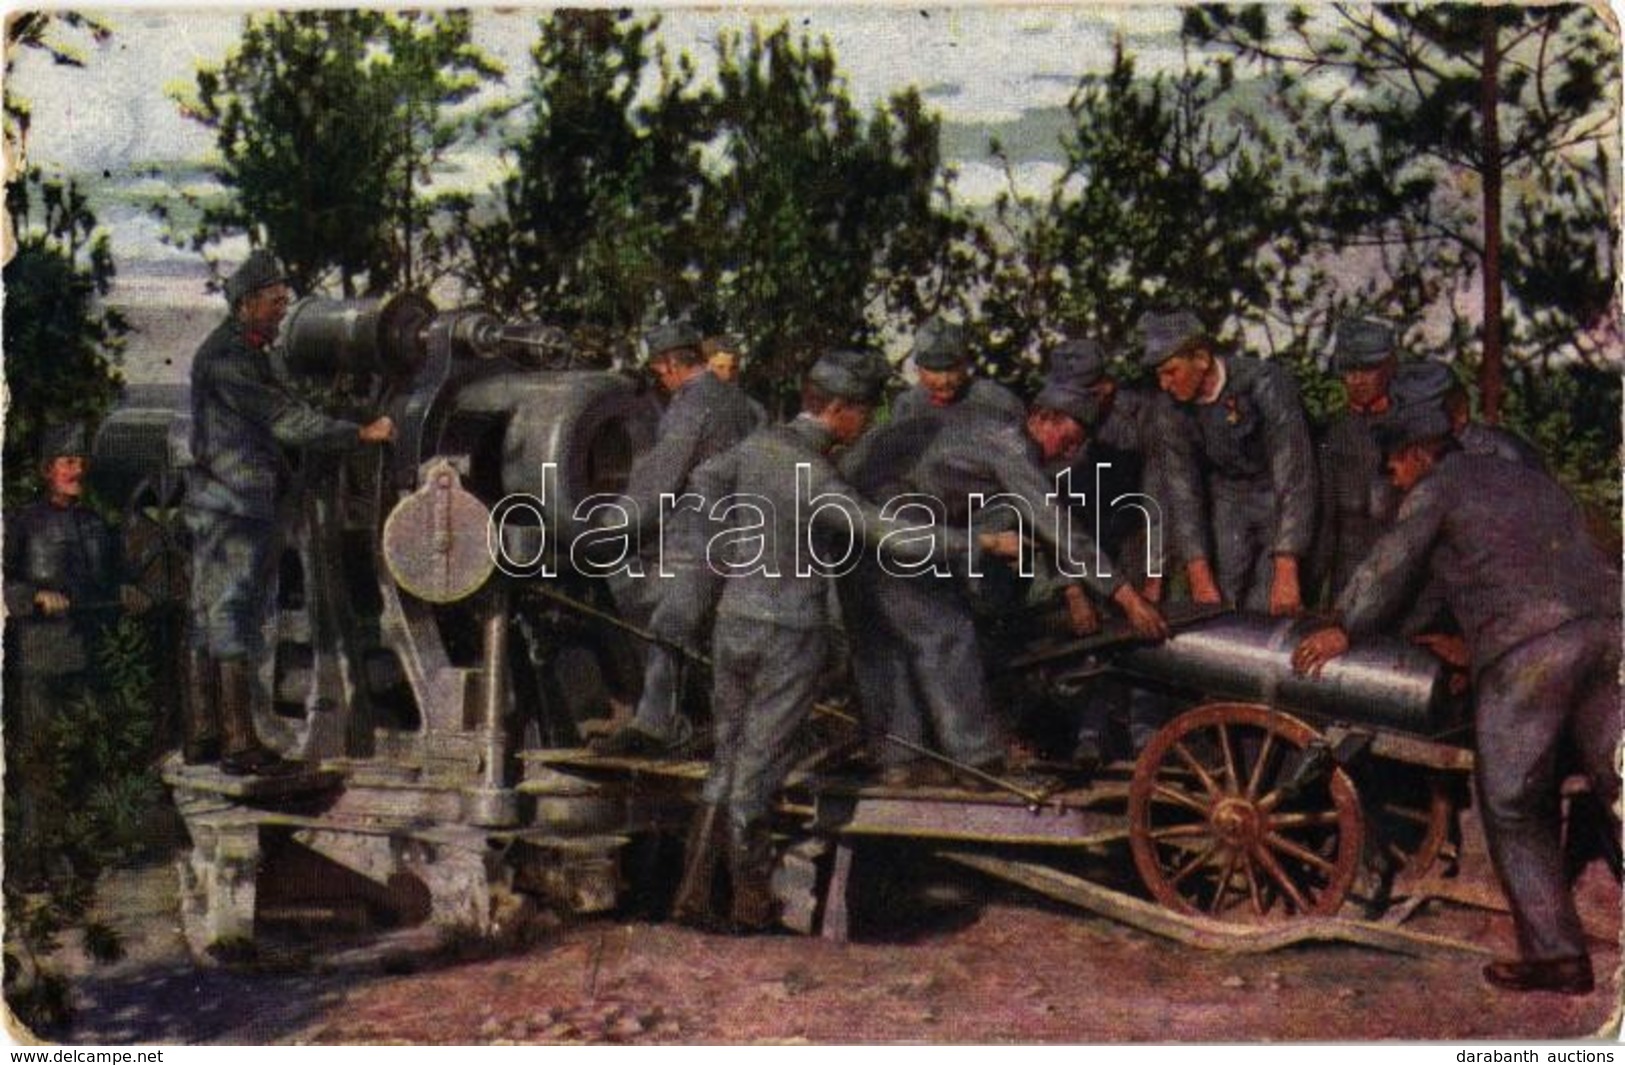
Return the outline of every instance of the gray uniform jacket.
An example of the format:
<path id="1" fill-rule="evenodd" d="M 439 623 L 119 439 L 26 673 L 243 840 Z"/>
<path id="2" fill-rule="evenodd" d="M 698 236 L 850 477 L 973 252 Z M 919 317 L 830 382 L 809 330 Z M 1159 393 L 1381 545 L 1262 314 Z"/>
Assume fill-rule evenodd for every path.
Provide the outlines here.
<path id="1" fill-rule="evenodd" d="M 829 432 L 817 421 L 804 415 L 785 425 L 765 428 L 694 470 L 690 486 L 711 505 L 729 496 L 738 507 L 727 519 L 734 532 L 722 543 L 712 543 L 711 564 L 724 574 L 717 617 L 754 620 L 792 628 L 822 627 L 831 623 L 828 579 L 797 577 L 798 541 L 804 553 L 808 518 L 812 519 L 811 537 L 820 558 L 831 561 L 841 558 L 851 544 L 844 513 L 859 521 L 863 542 L 852 549 L 871 552 L 888 535 L 919 526 L 917 521 L 883 521 L 879 510 L 839 477 L 826 456 L 833 442 Z M 886 540 L 887 554 L 907 564 L 954 555 L 962 557 L 971 549 L 964 533 L 937 525 L 931 535 L 907 535 Z M 848 501 L 839 512 L 833 507 L 812 509 L 823 495 Z M 739 537 L 739 527 L 759 524 L 760 540 Z M 797 506 L 797 466 L 805 466 L 801 490 L 806 506 Z M 933 580 L 938 578 L 923 575 L 908 579 Z"/>
<path id="2" fill-rule="evenodd" d="M 1538 470 L 1545 470 L 1545 463 L 1538 450 L 1521 436 L 1509 430 L 1476 422 L 1469 422 L 1456 437 L 1463 451 L 1472 454 L 1490 455 Z"/>
<path id="3" fill-rule="evenodd" d="M 1447 455 L 1406 495 L 1393 528 L 1378 541 L 1336 604 L 1343 626 L 1353 635 L 1372 634 L 1404 608 L 1431 572 L 1464 634 L 1476 675 L 1517 646 L 1578 619 L 1616 617 L 1620 613 L 1619 574 L 1584 532 L 1578 509 L 1562 488 L 1545 474 L 1494 457 L 1455 453 Z"/>
<path id="4" fill-rule="evenodd" d="M 1317 494 L 1312 443 L 1298 390 L 1288 370 L 1279 364 L 1248 357 L 1221 357 L 1227 376 L 1225 386 L 1213 404 L 1178 404 L 1193 431 L 1189 434 L 1171 434 L 1167 477 L 1176 500 L 1188 497 L 1188 485 L 1204 484 L 1210 496 L 1267 501 L 1273 517 L 1267 552 L 1305 557 L 1312 545 Z M 1177 543 L 1175 548 L 1184 558 L 1207 557 L 1207 550 L 1192 551 L 1187 544 Z"/>
<path id="5" fill-rule="evenodd" d="M 932 404 L 923 388 L 913 387 L 906 390 L 895 399 L 892 406 L 891 421 L 898 421 L 967 404 L 975 405 L 1017 421 L 1025 417 L 1027 407 L 1018 396 L 1008 388 L 996 382 L 981 378 L 971 378 L 963 392 L 950 407 L 937 407 Z"/>
<path id="6" fill-rule="evenodd" d="M 1396 515 L 1400 496 L 1385 475 L 1383 458 L 1375 433 L 1391 416 L 1393 407 L 1383 413 L 1371 414 L 1344 411 L 1331 421 L 1319 443 L 1320 517 L 1316 538 L 1312 581 L 1330 580 L 1329 593 L 1332 600 L 1343 591 L 1356 567 Z"/>
<path id="7" fill-rule="evenodd" d="M 186 504 L 193 509 L 264 521 L 274 520 L 288 465 L 283 449 L 304 447 L 340 451 L 359 448 L 358 424 L 324 415 L 291 393 L 275 375 L 265 354 L 248 346 L 240 323 L 232 317 L 215 329 L 197 351 L 191 371 L 192 449 L 195 465 L 191 470 Z"/>
<path id="8" fill-rule="evenodd" d="M 688 489 L 690 475 L 697 466 L 741 441 L 756 425 L 749 399 L 739 388 L 723 382 L 707 371 L 690 378 L 674 392 L 660 419 L 655 444 L 635 461 L 624 495 L 636 504 L 640 530 L 652 529 L 659 520 L 662 494 L 680 495 Z M 697 527 L 680 509 L 677 529 L 669 530 L 668 549 L 692 545 Z"/>
<path id="9" fill-rule="evenodd" d="M 1084 565 L 1087 576 L 1077 578 L 1096 594 L 1108 598 L 1123 583 L 1117 567 L 1111 567 L 1111 576 L 1101 576 L 1096 566 L 1097 548 L 1083 521 L 1062 522 L 1068 503 L 1057 496 L 1055 483 L 1046 477 L 1038 449 L 1026 433 L 1024 424 L 975 405 L 961 404 L 940 411 L 941 426 L 914 464 L 901 479 L 908 491 L 933 497 L 942 504 L 942 514 L 950 528 L 966 529 L 971 515 L 973 493 L 988 497 L 983 511 L 991 523 L 986 527 L 1004 526 L 1008 511 L 991 501 L 995 495 L 1008 494 L 1022 501 L 1026 513 L 1032 516 L 1030 533 L 1055 559 L 1062 548 L 1061 537 L 1066 536 L 1071 559 Z"/>
<path id="10" fill-rule="evenodd" d="M 1163 394 L 1143 388 L 1118 388 L 1108 413 L 1093 429 L 1094 439 L 1109 449 L 1136 454 L 1141 458 L 1139 491 L 1155 500 L 1158 505 L 1151 515 L 1150 528 L 1157 528 L 1162 548 L 1160 563 L 1175 553 L 1173 544 L 1200 544 L 1204 541 L 1199 487 L 1189 478 L 1176 483 L 1170 481 L 1168 470 L 1172 435 L 1190 432 L 1186 420 Z M 1130 572 L 1141 576 L 1144 563 L 1124 558 Z M 1138 557 L 1143 552 L 1138 538 L 1145 532 L 1137 531 L 1132 549 Z M 1092 472 L 1087 481 L 1074 480 L 1074 488 L 1093 487 Z M 1111 499 L 1098 500 L 1095 505 L 1111 507 Z"/>
<path id="11" fill-rule="evenodd" d="M 113 613 L 86 613 L 87 609 L 113 606 L 121 576 L 116 544 L 107 524 L 90 508 L 80 505 L 58 508 L 41 499 L 6 516 L 4 544 L 4 600 L 9 619 L 8 629 L 15 634 L 16 668 L 28 675 L 60 676 L 88 668 L 89 634 L 96 618 L 111 620 Z M 72 614 L 49 618 L 35 614 L 34 595 L 43 590 L 67 595 Z"/>

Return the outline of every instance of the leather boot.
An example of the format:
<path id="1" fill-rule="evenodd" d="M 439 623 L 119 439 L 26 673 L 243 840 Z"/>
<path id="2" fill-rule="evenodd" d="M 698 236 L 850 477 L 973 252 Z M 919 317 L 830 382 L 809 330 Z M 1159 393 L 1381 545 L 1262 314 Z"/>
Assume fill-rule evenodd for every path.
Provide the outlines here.
<path id="1" fill-rule="evenodd" d="M 183 693 L 182 750 L 184 763 L 191 765 L 207 764 L 218 761 L 222 752 L 216 713 L 218 704 L 217 675 L 214 661 L 204 650 L 194 648 L 187 651 L 185 663 L 185 688 Z"/>
<path id="2" fill-rule="evenodd" d="M 246 659 L 227 659 L 218 662 L 219 691 L 218 702 L 223 751 L 220 761 L 221 770 L 228 775 L 281 775 L 295 771 L 299 765 L 287 761 L 259 742 L 254 727 L 252 717 L 254 670 L 252 663 Z"/>
<path id="3" fill-rule="evenodd" d="M 764 821 L 756 821 L 745 825 L 731 842 L 729 860 L 732 889 L 731 922 L 737 930 L 748 932 L 768 930 L 777 922 L 778 904 L 771 891 L 771 876 L 773 861 L 769 825 Z"/>
<path id="4" fill-rule="evenodd" d="M 724 858 L 725 820 L 719 805 L 707 803 L 697 809 L 690 826 L 684 852 L 684 871 L 672 908 L 672 918 L 680 923 L 707 930 L 720 930 L 725 924 L 714 905 L 716 873 Z"/>

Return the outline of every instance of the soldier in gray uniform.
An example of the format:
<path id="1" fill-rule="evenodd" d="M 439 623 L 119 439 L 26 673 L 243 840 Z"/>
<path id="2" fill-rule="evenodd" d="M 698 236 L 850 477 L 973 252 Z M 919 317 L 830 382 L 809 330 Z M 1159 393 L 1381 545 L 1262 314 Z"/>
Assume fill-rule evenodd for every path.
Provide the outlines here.
<path id="1" fill-rule="evenodd" d="M 1190 432 L 1171 434 L 1165 469 L 1175 535 L 1174 550 L 1184 559 L 1196 602 L 1226 602 L 1276 615 L 1297 614 L 1302 608 L 1299 568 L 1312 545 L 1317 494 L 1312 444 L 1296 384 L 1284 366 L 1254 358 L 1218 355 L 1196 315 L 1183 310 L 1165 314 L 1149 313 L 1140 320 L 1144 339 L 1143 363 L 1157 372 L 1159 386 L 1185 416 Z M 1207 501 L 1204 541 L 1180 543 L 1180 531 L 1191 527 L 1185 515 L 1204 489 Z"/>
<path id="2" fill-rule="evenodd" d="M 5 795 L 10 817 L 5 842 L 5 874 L 11 886 L 31 885 L 46 873 L 49 848 L 62 814 L 51 797 L 52 759 L 49 743 L 52 724 L 68 701 L 82 692 L 99 624 L 111 620 L 121 607 L 134 610 L 146 605 L 137 590 L 120 584 L 121 566 L 116 542 L 106 522 L 81 500 L 89 463 L 83 426 L 71 424 L 48 427 L 40 444 L 43 497 L 6 515 L 4 545 L 4 599 L 7 611 L 4 702 L 6 758 Z"/>
<path id="3" fill-rule="evenodd" d="M 663 323 L 646 337 L 649 367 L 670 399 L 657 427 L 656 442 L 633 466 L 625 495 L 634 506 L 643 553 L 643 577 L 618 579 L 612 586 L 621 611 L 662 638 L 684 645 L 696 639 L 714 594 L 710 572 L 703 565 L 704 522 L 687 506 L 672 511 L 662 498 L 683 496 L 694 468 L 736 444 L 749 433 L 757 421 L 742 390 L 707 371 L 700 334 L 687 321 Z M 609 755 L 659 756 L 676 752 L 692 736 L 692 725 L 681 712 L 681 662 L 676 651 L 660 644 L 647 647 L 642 690 L 632 721 L 589 745 L 594 752 Z"/>
<path id="4" fill-rule="evenodd" d="M 808 543 L 825 560 L 842 556 L 846 550 L 874 550 L 884 537 L 920 524 L 885 520 L 836 474 L 827 456 L 836 445 L 850 443 L 864 431 L 889 371 L 883 359 L 873 353 L 838 351 L 823 355 L 808 373 L 803 388 L 803 413 L 787 425 L 766 427 L 693 472 L 692 487 L 708 501 L 752 501 L 729 514 L 735 527 L 711 541 L 710 564 L 720 572 L 723 586 L 713 640 L 715 750 L 687 847 L 684 875 L 674 907 L 675 918 L 703 926 L 719 926 L 712 908 L 712 887 L 719 854 L 725 851 L 732 885 L 731 926 L 745 930 L 765 928 L 775 919 L 769 884 L 772 861 L 769 817 L 772 801 L 792 763 L 794 734 L 810 712 L 824 676 L 831 631 L 829 573 L 810 562 Z M 937 525 L 931 532 L 887 539 L 885 551 L 905 564 L 917 564 L 969 549 L 965 537 Z M 823 497 L 846 500 L 841 506 L 806 506 Z M 851 544 L 852 529 L 862 527 L 863 543 Z M 929 584 L 937 579 L 926 573 L 916 579 Z M 754 527 L 760 535 L 739 537 Z"/>
<path id="5" fill-rule="evenodd" d="M 1331 420 L 1318 444 L 1321 498 L 1312 575 L 1313 586 L 1328 582 L 1327 601 L 1339 596 L 1359 562 L 1392 520 L 1399 498 L 1384 473 L 1376 433 L 1398 406 L 1389 392 L 1399 369 L 1394 328 L 1389 323 L 1356 317 L 1339 322 L 1335 336 L 1331 367 L 1343 380 L 1347 406 Z"/>
<path id="6" fill-rule="evenodd" d="M 1004 532 L 1004 524 L 981 524 L 1007 516 L 1002 507 L 975 511 L 974 495 L 1017 499 L 1031 536 L 1045 548 L 1059 580 L 1075 633 L 1086 635 L 1099 629 L 1099 617 L 1088 593 L 1116 602 L 1137 630 L 1154 639 L 1168 635 L 1158 611 L 1118 574 L 1101 575 L 1095 543 L 1082 522 L 1068 520 L 1068 508 L 1042 464 L 1075 455 L 1085 440 L 1081 422 L 1090 412 L 1088 394 L 1054 373 L 1021 423 L 978 404 L 963 403 L 937 413 L 938 429 L 903 469 L 890 471 L 894 485 L 940 508 L 942 522 L 955 529 L 975 524 L 979 532 Z M 859 672 L 867 712 L 891 732 L 917 743 L 924 739 L 927 723 L 944 755 L 995 776 L 1004 771 L 1004 743 L 991 708 L 970 600 L 961 581 L 920 581 L 881 577 L 871 585 L 874 620 L 863 632 L 864 658 L 874 660 L 868 680 Z M 858 470 L 858 488 L 885 479 L 886 466 L 908 455 L 908 447 L 888 448 L 892 440 L 908 441 L 918 420 L 894 422 L 875 436 L 868 464 L 881 470 Z M 928 767 L 891 753 L 888 777 L 897 783 L 921 781 Z"/>
<path id="7" fill-rule="evenodd" d="M 964 326 L 933 317 L 922 325 L 916 334 L 911 353 L 918 375 L 918 384 L 899 395 L 892 405 L 891 420 L 899 421 L 935 410 L 942 410 L 960 403 L 972 403 L 989 408 L 1018 423 L 1026 414 L 1025 404 L 1006 387 L 990 380 L 973 377 L 971 371 L 971 355 Z"/>
<path id="8" fill-rule="evenodd" d="M 1477 784 L 1490 854 L 1513 910 L 1521 958 L 1488 964 L 1484 977 L 1499 988 L 1584 994 L 1593 988 L 1593 976 L 1583 931 L 1567 885 L 1560 841 L 1560 754 L 1571 745 L 1599 803 L 1613 816 L 1612 835 L 1618 839 L 1621 620 L 1618 570 L 1579 530 L 1579 509 L 1559 485 L 1539 470 L 1459 449 L 1443 412 L 1429 406 L 1401 410 L 1384 442 L 1390 476 L 1404 498 L 1394 526 L 1375 545 L 1335 605 L 1338 624 L 1307 636 L 1294 653 L 1294 668 L 1313 675 L 1358 637 L 1378 632 L 1402 611 L 1425 578 L 1438 583 L 1463 635 L 1476 695 Z"/>
<path id="9" fill-rule="evenodd" d="M 252 722 L 254 679 L 261 651 L 278 511 L 291 469 L 285 450 L 304 448 L 341 452 L 394 439 L 394 423 L 385 416 L 363 425 L 327 416 L 292 394 L 273 371 L 267 354 L 292 296 L 278 265 L 268 252 L 256 249 L 224 285 L 232 313 L 198 348 L 191 370 L 192 452 L 185 503 L 185 520 L 192 539 L 191 624 L 183 755 L 188 763 L 219 762 L 221 770 L 232 775 L 286 771 L 288 764 L 258 741 Z"/>
<path id="10" fill-rule="evenodd" d="M 1433 404 L 1442 409 L 1450 421 L 1452 433 L 1463 450 L 1472 454 L 1490 455 L 1543 471 L 1546 465 L 1538 450 L 1520 435 L 1503 427 L 1484 424 L 1471 418 L 1471 402 L 1466 388 L 1459 384 L 1446 364 L 1432 361 L 1418 364 L 1395 383 L 1395 394 L 1400 405 Z"/>

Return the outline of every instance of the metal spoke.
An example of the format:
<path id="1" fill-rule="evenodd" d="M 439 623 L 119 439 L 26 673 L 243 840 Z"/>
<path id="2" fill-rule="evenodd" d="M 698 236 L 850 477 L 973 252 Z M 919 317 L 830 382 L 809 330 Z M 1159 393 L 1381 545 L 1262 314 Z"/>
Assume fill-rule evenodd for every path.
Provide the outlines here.
<path id="1" fill-rule="evenodd" d="M 1177 886 L 1192 873 L 1205 864 L 1222 846 L 1222 840 L 1215 840 L 1208 847 L 1175 873 L 1169 880 L 1170 886 Z"/>
<path id="2" fill-rule="evenodd" d="M 1209 812 L 1209 807 L 1185 792 L 1179 791 L 1165 785 L 1158 784 L 1153 791 L 1153 796 L 1162 798 L 1191 810 L 1206 818 Z"/>
<path id="3" fill-rule="evenodd" d="M 1308 912 L 1309 907 L 1303 896 L 1291 879 L 1267 848 L 1257 847 L 1253 852 L 1258 862 L 1291 901 L 1300 914 Z"/>
<path id="4" fill-rule="evenodd" d="M 1264 742 L 1255 761 L 1245 793 L 1246 797 L 1250 799 L 1256 797 L 1268 762 L 1273 753 L 1276 737 L 1273 732 L 1266 732 Z"/>
<path id="5" fill-rule="evenodd" d="M 1267 845 L 1312 866 L 1329 876 L 1334 872 L 1335 868 L 1331 863 L 1319 855 L 1273 832 L 1265 834 L 1264 840 Z"/>
<path id="6" fill-rule="evenodd" d="M 1222 793 L 1206 767 L 1197 761 L 1181 741 L 1175 741 L 1172 745 L 1172 749 L 1196 775 L 1209 795 L 1218 798 Z"/>

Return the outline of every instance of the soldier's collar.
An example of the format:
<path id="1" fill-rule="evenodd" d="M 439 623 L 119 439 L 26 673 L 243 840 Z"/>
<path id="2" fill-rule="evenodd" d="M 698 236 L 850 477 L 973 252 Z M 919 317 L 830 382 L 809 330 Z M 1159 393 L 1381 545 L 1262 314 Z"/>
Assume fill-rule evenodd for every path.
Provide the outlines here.
<path id="1" fill-rule="evenodd" d="M 1215 353 L 1212 357 L 1213 372 L 1210 386 L 1199 393 L 1195 400 L 1196 404 L 1200 406 L 1210 405 L 1216 402 L 1223 393 L 1228 381 L 1228 375 L 1225 360 Z"/>

